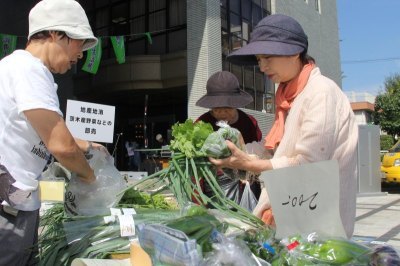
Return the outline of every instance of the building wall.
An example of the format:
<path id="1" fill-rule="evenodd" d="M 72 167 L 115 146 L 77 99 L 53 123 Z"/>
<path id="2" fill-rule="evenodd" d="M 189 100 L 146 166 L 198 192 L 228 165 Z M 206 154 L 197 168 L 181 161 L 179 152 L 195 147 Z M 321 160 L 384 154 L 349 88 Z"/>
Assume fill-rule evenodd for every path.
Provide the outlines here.
<path id="1" fill-rule="evenodd" d="M 221 37 L 220 8 L 219 1 L 215 0 L 200 1 L 194 0 L 188 0 L 187 5 L 187 29 L 188 85 L 188 117 L 195 119 L 201 114 L 208 110 L 206 109 L 194 106 L 197 100 L 206 93 L 206 83 L 209 76 L 216 71 L 221 70 Z M 337 16 L 336 1 L 332 0 L 313 0 L 306 1 L 294 0 L 271 0 L 271 9 L 272 13 L 282 13 L 293 17 L 300 22 L 309 38 L 309 54 L 315 58 L 319 67 L 321 68 L 322 73 L 334 80 L 341 87 L 341 72 L 340 63 L 339 40 Z M 243 110 L 252 115 L 258 120 L 261 129 L 264 135 L 268 132 L 273 123 L 274 115 L 246 109 Z M 315 1 L 319 2 L 320 12 L 315 9 Z"/>
<path id="2" fill-rule="evenodd" d="M 336 82 L 341 88 L 341 68 L 340 61 L 339 38 L 336 0 L 306 0 L 308 1 L 298 0 L 271 0 L 271 5 L 272 13 L 279 13 L 291 16 L 300 22 L 308 36 L 309 42 L 309 54 L 316 59 L 317 64 L 320 68 L 322 73 Z M 315 5 L 316 1 L 319 5 L 319 11 L 316 10 Z"/>
<path id="3" fill-rule="evenodd" d="M 367 111 L 363 110 L 357 110 L 359 111 L 354 111 L 355 119 L 357 124 L 360 125 L 366 125 L 370 123 L 371 122 L 370 120 L 371 116 Z"/>
<path id="4" fill-rule="evenodd" d="M 198 99 L 206 93 L 206 84 L 209 76 L 222 69 L 221 38 L 220 0 L 187 0 L 187 69 L 188 91 L 188 118 L 195 119 L 207 110 L 203 108 L 194 106 Z"/>

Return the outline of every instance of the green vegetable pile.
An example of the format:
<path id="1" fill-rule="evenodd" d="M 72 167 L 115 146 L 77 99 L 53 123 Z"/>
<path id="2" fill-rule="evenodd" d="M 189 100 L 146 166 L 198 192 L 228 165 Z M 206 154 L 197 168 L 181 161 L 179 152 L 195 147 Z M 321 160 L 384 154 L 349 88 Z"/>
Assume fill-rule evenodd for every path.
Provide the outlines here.
<path id="1" fill-rule="evenodd" d="M 213 128 L 211 124 L 200 121 L 194 124 L 192 119 L 188 119 L 183 123 L 177 123 L 172 126 L 172 133 L 173 139 L 170 144 L 170 149 L 173 151 L 183 153 L 187 158 L 202 157 L 206 157 L 207 155 L 202 149 L 204 143 L 209 135 L 213 133 Z"/>
<path id="2" fill-rule="evenodd" d="M 126 190 L 123 196 L 116 207 L 133 208 L 137 208 L 137 207 L 145 209 L 147 208 L 152 209 L 167 210 L 176 209 L 176 206 L 174 206 L 166 200 L 164 196 L 159 194 L 155 195 L 151 195 L 147 193 L 140 192 L 140 191 L 133 188 L 129 188 L 131 189 Z"/>
<path id="3" fill-rule="evenodd" d="M 278 257 L 278 254 L 283 250 L 283 246 L 279 244 L 279 241 L 274 238 L 274 230 L 266 226 L 267 227 L 260 227 L 256 229 L 250 229 L 246 230 L 243 234 L 238 235 L 237 238 L 243 240 L 249 248 L 253 254 L 262 259 L 266 261 L 271 262 Z"/>
<path id="4" fill-rule="evenodd" d="M 129 253 L 129 239 L 126 237 L 121 237 L 120 227 L 117 219 L 113 222 L 105 222 L 103 216 L 78 216 L 70 217 L 65 214 L 64 206 L 60 203 L 55 205 L 44 213 L 40 220 L 40 225 L 43 229 L 39 237 L 38 244 L 39 250 L 38 265 L 48 266 L 49 265 L 71 265 L 72 260 L 76 258 L 93 258 L 100 259 L 109 258 L 110 254 L 121 253 Z M 136 214 L 132 215 L 136 225 L 143 223 L 159 223 L 174 219 L 180 216 L 180 211 L 166 201 L 163 195 L 149 196 L 151 195 L 132 189 L 128 189 L 117 206 L 125 208 L 134 207 Z"/>
<path id="5" fill-rule="evenodd" d="M 208 137 L 213 131 L 212 126 L 207 123 L 201 122 L 194 123 L 190 118 L 183 123 L 177 123 L 172 126 L 172 135 L 174 138 L 171 142 L 170 148 L 173 153 L 168 167 L 141 180 L 133 186 L 141 190 L 152 189 L 154 195 L 168 189 L 173 193 L 180 207 L 184 206 L 193 199 L 207 206 L 211 206 L 227 214 L 231 217 L 237 218 L 243 222 L 255 227 L 263 225 L 262 221 L 247 210 L 243 208 L 233 201 L 226 198 L 223 191 L 217 182 L 216 169 L 208 160 L 208 155 L 203 147 Z M 203 193 L 200 184 L 202 179 L 212 190 L 213 197 L 209 197 Z"/>
<path id="6" fill-rule="evenodd" d="M 168 221 L 166 224 L 169 227 L 179 230 L 183 232 L 191 239 L 195 239 L 197 244 L 200 246 L 203 253 L 210 252 L 212 249 L 211 233 L 212 235 L 213 230 L 217 230 L 219 232 L 224 233 L 227 227 L 212 215 L 207 213 L 204 207 L 198 206 L 192 206 L 188 211 L 187 215 L 173 220 Z"/>

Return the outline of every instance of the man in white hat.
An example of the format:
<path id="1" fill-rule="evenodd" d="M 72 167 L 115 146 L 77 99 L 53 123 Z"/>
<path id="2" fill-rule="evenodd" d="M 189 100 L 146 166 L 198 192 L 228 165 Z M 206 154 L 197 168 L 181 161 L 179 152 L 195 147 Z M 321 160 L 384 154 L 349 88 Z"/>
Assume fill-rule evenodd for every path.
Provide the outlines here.
<path id="1" fill-rule="evenodd" d="M 30 265 L 36 253 L 31 250 L 37 243 L 40 201 L 38 187 L 38 181 L 47 162 L 52 155 L 64 166 L 77 175 L 84 182 L 91 183 L 97 180 L 93 171 L 85 159 L 84 152 L 92 147 L 105 150 L 102 145 L 74 139 L 67 127 L 60 110 L 57 89 L 52 73 L 62 74 L 68 71 L 82 56 L 82 52 L 95 46 L 97 41 L 93 34 L 85 12 L 78 2 L 71 0 L 43 0 L 33 7 L 29 15 L 29 32 L 26 50 L 17 50 L 0 61 L 0 123 L 2 127 L 0 131 L 0 257 L 0 265 Z"/>

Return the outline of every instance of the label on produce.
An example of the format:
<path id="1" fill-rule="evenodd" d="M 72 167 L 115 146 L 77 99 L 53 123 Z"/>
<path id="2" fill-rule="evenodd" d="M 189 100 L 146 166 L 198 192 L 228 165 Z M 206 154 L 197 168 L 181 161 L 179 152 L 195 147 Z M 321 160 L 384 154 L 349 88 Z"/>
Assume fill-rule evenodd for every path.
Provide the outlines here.
<path id="1" fill-rule="evenodd" d="M 132 215 L 119 215 L 118 217 L 120 224 L 120 229 L 121 235 L 122 237 L 127 236 L 131 236 L 135 235 L 135 225 L 134 220 Z"/>
<path id="2" fill-rule="evenodd" d="M 123 214 L 121 210 L 122 209 L 116 208 L 110 208 L 110 211 L 111 215 L 118 216 Z"/>
<path id="3" fill-rule="evenodd" d="M 123 214 L 128 215 L 132 215 L 136 214 L 136 212 L 134 208 L 122 208 L 122 210 Z"/>
<path id="4" fill-rule="evenodd" d="M 115 107 L 113 106 L 99 104 L 72 100 L 68 100 L 65 120 L 68 128 L 74 137 L 79 138 L 84 140 L 107 143 L 112 143 L 114 134 Z"/>
<path id="5" fill-rule="evenodd" d="M 298 234 L 309 234 L 315 232 L 325 236 L 346 237 L 340 216 L 339 207 L 339 169 L 337 161 L 332 160 L 313 163 L 298 166 L 282 168 L 263 172 L 259 177 L 264 183 L 269 196 L 276 225 L 276 237 L 279 239 Z"/>
<path id="6" fill-rule="evenodd" d="M 64 179 L 60 180 L 51 180 L 39 181 L 39 193 L 41 202 L 63 202 L 64 200 L 65 188 L 65 183 Z"/>

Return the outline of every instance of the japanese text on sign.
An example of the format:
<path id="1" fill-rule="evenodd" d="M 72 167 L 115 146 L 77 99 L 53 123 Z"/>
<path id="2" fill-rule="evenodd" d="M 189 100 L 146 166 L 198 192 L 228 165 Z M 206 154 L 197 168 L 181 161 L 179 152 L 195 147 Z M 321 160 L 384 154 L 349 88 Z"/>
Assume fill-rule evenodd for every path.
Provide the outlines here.
<path id="1" fill-rule="evenodd" d="M 274 216 L 277 228 L 276 235 L 277 239 L 296 234 L 308 234 L 311 232 L 316 232 L 322 235 L 333 236 L 341 236 L 345 237 L 345 234 L 339 210 L 339 168 L 336 160 L 304 164 L 297 166 L 271 170 L 263 172 L 260 176 L 260 180 L 264 181 L 265 186 L 267 190 Z"/>
<path id="2" fill-rule="evenodd" d="M 67 105 L 67 117 L 66 121 L 67 125 L 74 137 L 92 141 L 104 142 L 109 143 L 113 142 L 115 107 L 111 106 L 96 104 L 93 103 L 68 100 Z"/>
<path id="3" fill-rule="evenodd" d="M 295 196 L 293 197 L 289 195 L 288 197 L 288 201 L 282 203 L 283 206 L 286 205 L 293 207 L 300 206 L 302 206 L 303 203 L 309 203 L 308 206 L 310 210 L 312 210 L 316 209 L 317 205 L 314 201 L 314 200 L 318 194 L 318 192 L 317 192 L 306 198 L 305 199 L 303 194 L 302 193 L 299 197 Z"/>

